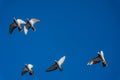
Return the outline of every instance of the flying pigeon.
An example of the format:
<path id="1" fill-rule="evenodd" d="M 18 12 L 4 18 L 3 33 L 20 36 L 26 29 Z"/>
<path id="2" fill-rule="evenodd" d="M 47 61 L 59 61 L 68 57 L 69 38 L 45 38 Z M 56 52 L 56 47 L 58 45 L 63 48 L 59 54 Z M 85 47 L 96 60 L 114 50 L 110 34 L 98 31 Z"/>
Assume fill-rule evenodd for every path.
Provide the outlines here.
<path id="1" fill-rule="evenodd" d="M 55 64 L 49 67 L 46 71 L 47 72 L 49 72 L 57 69 L 57 68 L 61 71 L 63 71 L 62 66 L 62 65 L 64 62 L 66 57 L 64 55 L 63 57 L 58 60 L 60 61 L 56 61 L 55 59 Z"/>
<path id="2" fill-rule="evenodd" d="M 25 26 L 24 27 L 24 32 L 26 36 L 27 34 L 29 29 L 32 28 L 33 31 L 37 31 L 36 30 L 34 26 L 35 23 L 39 23 L 41 21 L 35 18 L 30 19 L 30 21 L 27 17 L 27 22 Z"/>
<path id="3" fill-rule="evenodd" d="M 16 19 L 14 16 L 14 21 L 11 25 L 10 23 L 9 32 L 11 34 L 12 34 L 14 29 L 17 28 L 18 28 L 19 31 L 23 31 L 22 30 L 21 24 L 26 24 L 26 22 L 20 19 Z"/>
<path id="4" fill-rule="evenodd" d="M 103 67 L 106 67 L 107 65 L 107 63 L 104 57 L 104 55 L 103 51 L 99 51 L 101 52 L 98 52 L 98 56 L 90 60 L 87 64 L 88 65 L 92 65 L 97 63 L 102 62 Z"/>
<path id="5" fill-rule="evenodd" d="M 21 74 L 23 75 L 27 72 L 29 72 L 29 75 L 33 75 L 34 73 L 33 69 L 32 71 L 33 65 L 31 64 L 25 64 L 25 68 L 22 70 Z"/>

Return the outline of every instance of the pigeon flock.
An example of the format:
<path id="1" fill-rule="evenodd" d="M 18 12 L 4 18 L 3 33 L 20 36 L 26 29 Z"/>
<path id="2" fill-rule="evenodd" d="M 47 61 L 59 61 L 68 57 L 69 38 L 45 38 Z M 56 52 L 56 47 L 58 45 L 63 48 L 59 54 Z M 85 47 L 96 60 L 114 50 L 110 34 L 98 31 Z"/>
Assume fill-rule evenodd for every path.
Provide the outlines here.
<path id="1" fill-rule="evenodd" d="M 13 21 L 13 22 L 11 25 L 10 23 L 9 32 L 11 35 L 15 29 L 16 29 L 17 27 L 20 32 L 23 30 L 24 30 L 24 34 L 27 35 L 28 33 L 28 31 L 30 28 L 34 31 L 36 31 L 36 28 L 34 26 L 35 23 L 39 23 L 41 21 L 39 19 L 33 18 L 30 19 L 26 18 L 27 21 L 26 22 L 21 19 L 16 19 L 14 16 Z M 105 59 L 103 51 L 99 51 L 101 52 L 98 52 L 98 56 L 93 58 L 89 61 L 88 62 L 87 64 L 88 66 L 91 65 L 98 63 L 100 63 L 101 62 L 103 67 L 106 67 L 108 64 L 106 60 Z M 56 60 L 55 59 L 55 63 L 49 67 L 46 71 L 46 72 L 50 72 L 55 70 L 58 69 L 62 72 L 63 70 L 62 65 L 64 62 L 66 58 L 66 56 L 61 57 L 58 61 Z M 25 73 L 29 73 L 29 75 L 33 75 L 34 73 L 33 68 L 32 70 L 33 66 L 32 64 L 25 64 L 25 65 L 22 71 L 21 70 L 21 75 L 24 75 Z M 22 28 L 22 25 L 24 25 L 24 28 Z"/>
<path id="2" fill-rule="evenodd" d="M 39 23 L 40 21 L 40 20 L 35 18 L 29 19 L 27 17 L 27 23 L 21 19 L 18 19 L 14 18 L 12 25 L 11 23 L 9 29 L 9 33 L 12 34 L 15 28 L 18 28 L 19 31 L 22 31 L 23 29 L 21 26 L 23 23 L 24 27 L 24 32 L 26 36 L 28 32 L 28 31 L 30 28 L 34 31 L 36 31 L 35 27 L 34 26 L 35 23 Z"/>
<path id="3" fill-rule="evenodd" d="M 97 57 L 92 59 L 89 61 L 88 61 L 87 65 L 92 65 L 97 63 L 102 62 L 103 67 L 106 67 L 108 64 L 105 59 L 104 56 L 104 55 L 103 51 L 99 51 L 101 52 L 98 52 L 98 56 Z M 62 72 L 63 70 L 62 65 L 64 62 L 66 58 L 66 56 L 64 56 L 57 61 L 55 59 L 55 63 L 49 67 L 46 71 L 46 72 L 50 72 L 55 70 L 58 69 Z M 27 72 L 29 72 L 29 75 L 33 75 L 34 73 L 33 69 L 32 71 L 33 65 L 31 64 L 25 64 L 25 68 L 22 70 L 21 75 L 23 75 Z"/>

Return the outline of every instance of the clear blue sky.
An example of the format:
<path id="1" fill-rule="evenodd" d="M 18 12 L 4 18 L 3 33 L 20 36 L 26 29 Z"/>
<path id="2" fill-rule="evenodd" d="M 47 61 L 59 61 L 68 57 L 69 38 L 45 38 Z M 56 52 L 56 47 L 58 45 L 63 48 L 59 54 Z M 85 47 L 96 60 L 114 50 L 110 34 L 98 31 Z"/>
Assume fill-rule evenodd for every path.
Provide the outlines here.
<path id="1" fill-rule="evenodd" d="M 76 80 L 74 79 L 81 80 L 120 80 L 120 57 L 119 59 L 120 53 L 120 0 L 0 0 L 0 51 L 0 80 Z M 26 37 L 23 32 L 19 32 L 16 28 L 11 36 L 9 33 L 9 26 L 13 21 L 13 17 L 20 18 L 26 21 L 26 17 L 31 18 L 37 18 L 41 20 L 41 22 L 34 25 L 38 31 L 34 32 L 30 29 Z M 104 50 L 105 57 L 108 62 L 108 67 L 103 68 L 101 64 L 97 64 L 92 66 L 87 66 L 86 64 L 92 57 L 96 57 L 99 50 Z M 48 73 L 44 71 L 52 64 L 54 64 L 54 60 L 56 60 L 65 55 L 66 57 L 65 63 L 63 65 L 63 73 L 58 70 Z M 21 77 L 21 71 L 26 63 L 30 63 L 34 65 L 34 69 L 35 73 L 32 77 L 27 74 Z"/>

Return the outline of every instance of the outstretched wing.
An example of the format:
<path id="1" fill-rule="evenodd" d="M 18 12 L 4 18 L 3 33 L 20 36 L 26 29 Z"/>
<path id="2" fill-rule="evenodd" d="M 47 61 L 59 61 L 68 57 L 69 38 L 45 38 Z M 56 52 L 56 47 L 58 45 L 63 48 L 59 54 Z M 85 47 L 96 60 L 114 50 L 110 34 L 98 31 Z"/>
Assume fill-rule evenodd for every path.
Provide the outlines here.
<path id="1" fill-rule="evenodd" d="M 45 71 L 48 72 L 49 72 L 57 69 L 58 65 L 56 64 L 55 64 L 51 66 Z"/>
<path id="2" fill-rule="evenodd" d="M 92 59 L 86 64 L 88 65 L 92 65 L 100 62 L 101 60 L 101 58 L 99 57 L 97 57 Z"/>
<path id="3" fill-rule="evenodd" d="M 18 26 L 14 23 L 12 23 L 9 28 L 9 33 L 12 34 L 14 29 Z"/>
<path id="4" fill-rule="evenodd" d="M 26 24 L 26 22 L 21 19 L 17 19 L 17 22 L 20 27 L 20 24 Z"/>
<path id="5" fill-rule="evenodd" d="M 27 71 L 28 73 L 28 69 L 26 68 L 24 68 L 21 73 L 23 76 Z"/>
<path id="6" fill-rule="evenodd" d="M 32 20 L 31 18 L 29 22 L 33 25 L 36 23 L 40 22 L 40 20 L 35 18 L 32 18 Z"/>
<path id="7" fill-rule="evenodd" d="M 65 60 L 65 56 L 61 57 L 63 58 L 59 58 L 61 59 L 57 62 L 60 67 L 64 62 Z"/>
<path id="8" fill-rule="evenodd" d="M 18 26 L 17 26 L 19 31 L 23 31 L 22 30 L 21 24 L 26 24 L 26 22 L 21 19 L 17 19 L 17 22 Z"/>

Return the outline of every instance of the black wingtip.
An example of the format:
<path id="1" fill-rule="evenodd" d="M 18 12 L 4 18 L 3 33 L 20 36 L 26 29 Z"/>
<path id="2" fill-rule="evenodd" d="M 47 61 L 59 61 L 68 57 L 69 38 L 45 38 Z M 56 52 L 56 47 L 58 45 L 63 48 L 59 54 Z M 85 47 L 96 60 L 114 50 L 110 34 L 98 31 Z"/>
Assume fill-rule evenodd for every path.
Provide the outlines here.
<path id="1" fill-rule="evenodd" d="M 49 72 L 47 69 L 45 72 Z"/>
<path id="2" fill-rule="evenodd" d="M 52 71 L 47 69 L 45 72 L 50 72 Z"/>

